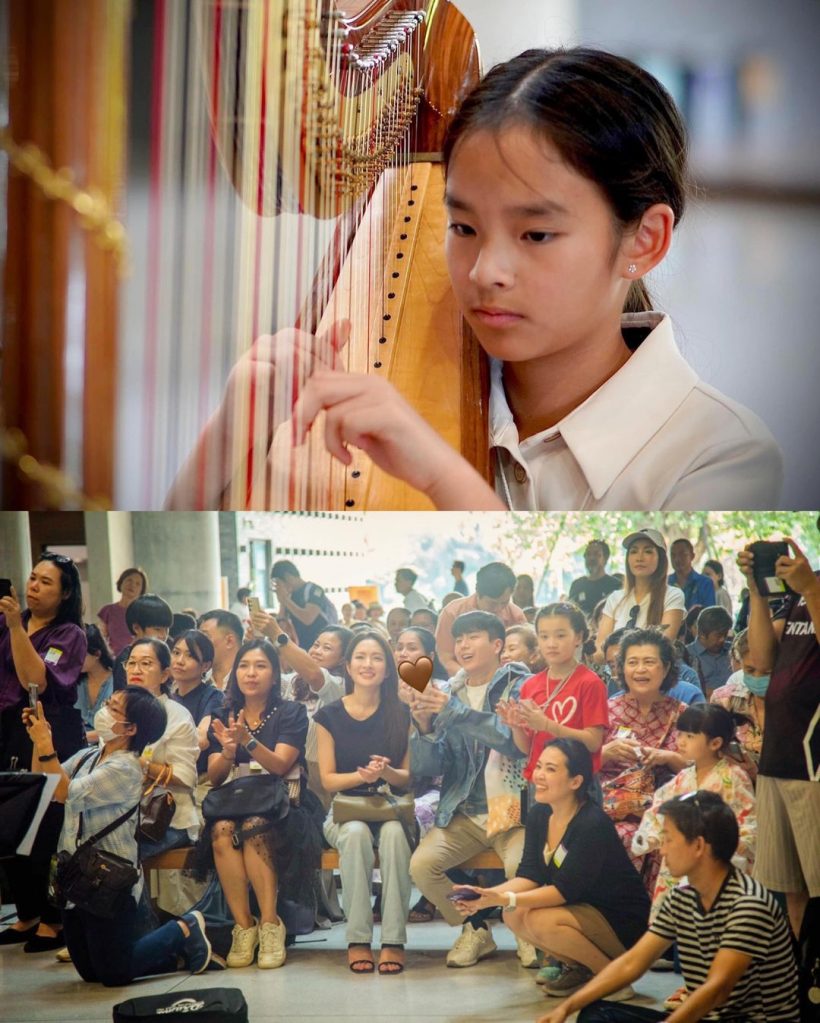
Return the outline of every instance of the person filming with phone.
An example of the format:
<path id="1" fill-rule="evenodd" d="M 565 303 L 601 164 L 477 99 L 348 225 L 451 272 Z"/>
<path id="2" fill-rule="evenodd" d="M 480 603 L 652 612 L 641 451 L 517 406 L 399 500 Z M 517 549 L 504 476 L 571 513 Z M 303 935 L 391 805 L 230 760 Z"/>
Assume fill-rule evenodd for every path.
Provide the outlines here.
<path id="1" fill-rule="evenodd" d="M 760 838 L 754 876 L 768 888 L 785 893 L 791 929 L 798 938 L 809 898 L 820 897 L 820 846 L 817 841 L 816 823 L 820 816 L 820 654 L 817 631 L 820 626 L 820 572 L 813 570 L 801 549 L 791 537 L 780 543 L 756 542 L 738 553 L 737 564 L 746 578 L 749 591 L 748 643 L 750 656 L 761 669 L 771 668 L 765 696 L 765 726 L 757 780 L 757 808 Z M 770 612 L 769 601 L 786 596 L 774 618 Z"/>
<path id="2" fill-rule="evenodd" d="M 82 619 L 82 598 L 79 573 L 73 560 L 58 554 L 44 553 L 34 566 L 25 584 L 25 610 L 11 581 L 4 579 L 0 599 L 0 770 L 45 770 L 32 753 L 32 743 L 23 724 L 22 709 L 39 699 L 53 735 L 55 756 L 64 761 L 87 744 L 80 712 L 75 706 L 79 679 L 88 647 Z M 0 945 L 21 944 L 28 954 L 61 948 L 60 913 L 47 902 L 48 869 L 62 827 L 62 807 L 54 803 L 47 809 L 30 856 L 16 856 L 3 862 L 17 910 L 18 921 L 0 933 Z"/>

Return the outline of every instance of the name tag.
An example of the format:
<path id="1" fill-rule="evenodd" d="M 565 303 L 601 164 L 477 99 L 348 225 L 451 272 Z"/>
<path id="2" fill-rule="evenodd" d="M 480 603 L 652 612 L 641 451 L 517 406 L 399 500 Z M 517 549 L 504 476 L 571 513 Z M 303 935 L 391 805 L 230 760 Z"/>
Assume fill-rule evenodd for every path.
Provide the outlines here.
<path id="1" fill-rule="evenodd" d="M 561 842 L 554 853 L 552 859 L 556 867 L 560 868 L 565 860 L 567 853 L 566 849 Z"/>
<path id="2" fill-rule="evenodd" d="M 616 739 L 629 739 L 633 738 L 633 734 L 632 730 L 628 727 L 624 726 L 619 726 L 616 732 Z"/>
<path id="3" fill-rule="evenodd" d="M 50 647 L 47 652 L 44 658 L 44 662 L 51 664 L 57 664 L 62 656 L 63 651 L 55 647 Z"/>

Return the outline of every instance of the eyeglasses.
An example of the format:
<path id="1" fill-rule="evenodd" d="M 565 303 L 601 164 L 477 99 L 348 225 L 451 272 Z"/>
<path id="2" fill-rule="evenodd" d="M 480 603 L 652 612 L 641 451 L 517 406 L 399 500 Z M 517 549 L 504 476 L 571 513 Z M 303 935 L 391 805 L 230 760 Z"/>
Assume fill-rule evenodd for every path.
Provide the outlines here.
<path id="1" fill-rule="evenodd" d="M 43 560 L 48 560 L 60 565 L 73 565 L 74 563 L 71 558 L 63 555 L 50 552 L 44 552 L 42 556 Z"/>
<path id="2" fill-rule="evenodd" d="M 636 604 L 630 609 L 628 622 L 625 627 L 634 629 L 636 626 L 638 617 L 641 609 L 640 605 Z"/>

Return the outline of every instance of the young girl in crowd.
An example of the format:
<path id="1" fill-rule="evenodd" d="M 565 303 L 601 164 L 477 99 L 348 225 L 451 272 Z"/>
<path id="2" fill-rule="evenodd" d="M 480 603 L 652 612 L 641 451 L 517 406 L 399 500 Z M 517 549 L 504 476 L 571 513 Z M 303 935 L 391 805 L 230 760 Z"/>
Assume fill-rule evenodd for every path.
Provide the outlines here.
<path id="1" fill-rule="evenodd" d="M 539 650 L 546 664 L 546 668 L 526 681 L 521 688 L 519 702 L 499 703 L 497 711 L 502 720 L 513 728 L 513 736 L 518 748 L 530 754 L 524 774 L 529 780 L 545 745 L 553 738 L 575 739 L 581 742 L 592 755 L 593 772 L 600 770 L 600 752 L 608 720 L 606 688 L 600 677 L 580 663 L 581 652 L 588 635 L 586 618 L 578 606 L 570 602 L 547 605 L 536 614 L 535 625 Z"/>
<path id="2" fill-rule="evenodd" d="M 298 364 L 313 370 L 294 409 L 294 439 L 299 444 L 319 412 L 326 409 L 325 443 L 332 455 L 349 465 L 351 444 L 363 450 L 381 468 L 427 494 L 438 508 L 519 509 L 743 508 L 776 506 L 782 478 L 781 454 L 766 428 L 751 412 L 703 383 L 678 350 L 669 317 L 653 310 L 643 279 L 665 259 L 687 200 L 687 142 L 682 119 L 668 93 L 654 77 L 627 59 L 589 48 L 528 51 L 492 69 L 465 100 L 449 128 L 444 147 L 448 225 L 446 256 L 454 293 L 465 318 L 490 361 L 490 445 L 495 451 L 494 490 L 382 377 L 341 372 L 346 323 L 319 339 L 292 331 L 258 339 L 231 374 L 226 393 L 168 499 L 173 507 L 187 507 L 197 494 L 205 507 L 216 507 L 237 467 L 221 465 L 219 453 L 231 449 L 233 429 L 248 432 L 239 414 L 255 381 L 269 388 L 274 371 Z M 255 441 L 268 446 L 276 423 Z M 204 485 L 204 466 L 219 467 Z"/>
<path id="3" fill-rule="evenodd" d="M 626 551 L 626 561 L 624 589 L 610 594 L 607 598 L 601 616 L 596 638 L 598 647 L 595 657 L 599 664 L 604 662 L 604 651 L 609 635 L 614 629 L 658 626 L 674 642 L 680 629 L 685 609 L 684 591 L 667 583 L 668 561 L 664 537 L 659 531 L 651 528 L 643 528 L 627 536 L 621 544 Z"/>
<path id="4" fill-rule="evenodd" d="M 645 813 L 632 841 L 632 854 L 639 856 L 660 847 L 662 822 L 658 809 L 666 800 L 703 789 L 719 794 L 732 809 L 738 821 L 740 837 L 737 853 L 733 860 L 734 865 L 750 873 L 753 866 L 756 831 L 755 796 L 748 774 L 725 754 L 735 735 L 733 716 L 723 707 L 711 703 L 687 707 L 680 715 L 676 723 L 678 751 L 690 763 L 657 791 L 651 807 Z M 662 861 L 653 896 L 652 911 L 655 915 L 668 889 L 686 880 L 674 879 Z"/>

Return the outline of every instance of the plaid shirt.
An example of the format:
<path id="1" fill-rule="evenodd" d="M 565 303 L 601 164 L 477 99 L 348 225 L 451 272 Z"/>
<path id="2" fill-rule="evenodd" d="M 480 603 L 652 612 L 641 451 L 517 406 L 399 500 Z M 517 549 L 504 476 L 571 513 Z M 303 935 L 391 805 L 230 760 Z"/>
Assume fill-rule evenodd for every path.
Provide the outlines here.
<path id="1" fill-rule="evenodd" d="M 80 842 L 95 834 L 137 803 L 141 798 L 143 783 L 143 772 L 136 753 L 124 750 L 116 750 L 98 764 L 101 749 L 92 753 L 87 749 L 81 750 L 66 761 L 62 766 L 70 778 L 63 827 L 58 848 L 72 852 L 77 848 L 81 812 L 83 829 Z M 96 846 L 126 859 L 139 866 L 138 847 L 135 835 L 138 814 L 136 814 L 101 839 Z M 131 894 L 138 900 L 141 894 L 143 883 L 141 875 Z"/>

